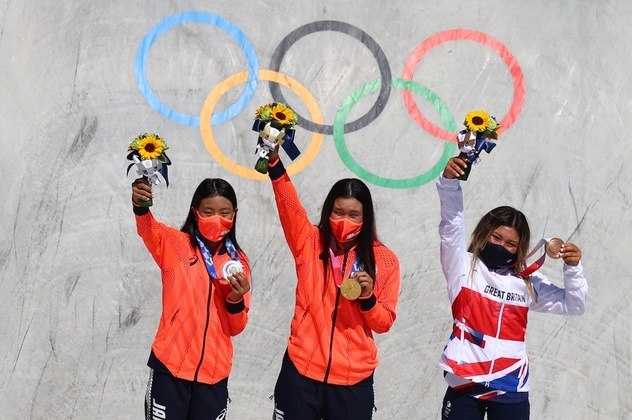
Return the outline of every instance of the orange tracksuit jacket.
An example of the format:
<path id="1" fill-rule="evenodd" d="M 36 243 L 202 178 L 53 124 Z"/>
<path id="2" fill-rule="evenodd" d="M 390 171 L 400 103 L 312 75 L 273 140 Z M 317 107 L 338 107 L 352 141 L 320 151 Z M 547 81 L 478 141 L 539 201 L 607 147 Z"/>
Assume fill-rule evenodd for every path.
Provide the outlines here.
<path id="1" fill-rule="evenodd" d="M 231 286 L 224 280 L 211 280 L 199 248 L 191 246 L 189 235 L 157 221 L 150 212 L 140 215 L 144 211 L 135 209 L 137 229 L 147 248 L 160 268 L 162 277 L 162 315 L 152 347 L 154 354 L 169 370 L 173 376 L 190 381 L 214 384 L 228 377 L 232 366 L 233 347 L 231 337 L 243 331 L 247 322 L 250 303 L 250 292 L 246 293 L 242 302 L 233 303 L 226 301 Z M 222 246 L 219 252 L 212 257 L 217 272 L 221 277 L 221 268 L 231 257 Z M 249 262 L 245 254 L 239 250 L 239 258 L 244 267 L 244 272 L 250 280 Z"/>
<path id="2" fill-rule="evenodd" d="M 323 264 L 319 257 L 322 248 L 320 230 L 309 221 L 307 213 L 301 204 L 294 186 L 286 173 L 275 179 L 273 172 L 280 170 L 276 167 L 270 174 L 281 224 L 290 250 L 294 257 L 297 275 L 296 300 L 288 344 L 288 354 L 300 374 L 315 380 L 337 385 L 353 385 L 370 376 L 378 365 L 377 349 L 372 332 L 383 333 L 390 329 L 396 317 L 396 306 L 399 294 L 400 278 L 399 262 L 395 254 L 381 243 L 375 242 L 373 247 L 376 261 L 376 278 L 372 297 L 365 300 L 350 301 L 341 296 L 334 279 L 333 271 L 330 263 L 325 276 Z M 343 278 L 348 278 L 356 255 L 352 248 L 341 260 L 344 271 Z"/>

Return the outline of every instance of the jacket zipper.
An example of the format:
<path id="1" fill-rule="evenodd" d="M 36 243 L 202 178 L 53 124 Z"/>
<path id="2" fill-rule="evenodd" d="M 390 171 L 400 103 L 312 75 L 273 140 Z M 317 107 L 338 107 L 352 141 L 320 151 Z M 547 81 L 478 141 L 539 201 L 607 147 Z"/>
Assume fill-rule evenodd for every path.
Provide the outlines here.
<path id="1" fill-rule="evenodd" d="M 498 341 L 500 333 L 500 330 L 502 326 L 502 317 L 504 310 L 505 304 L 503 300 L 499 313 L 498 321 L 498 325 L 495 337 L 496 341 Z M 488 374 L 491 375 L 494 367 L 498 352 L 498 345 L 496 345 L 495 348 L 494 353 Z M 489 387 L 490 383 L 489 381 L 486 381 L 485 384 L 486 387 Z"/>
<path id="2" fill-rule="evenodd" d="M 333 342 L 338 309 L 339 302 L 341 293 L 340 288 L 336 286 L 336 294 L 335 305 L 334 310 L 332 316 L 332 324 L 330 338 L 329 352 L 329 356 L 326 370 L 323 382 L 327 384 L 332 363 L 333 353 Z M 348 252 L 349 251 L 345 250 L 342 267 L 342 275 L 344 276 L 347 260 Z"/>
<path id="3" fill-rule="evenodd" d="M 196 369 L 193 380 L 195 382 L 197 382 L 200 369 L 204 358 L 206 343 L 206 337 L 208 330 L 210 318 L 210 310 L 212 291 L 212 279 L 209 274 L 209 286 L 207 299 L 206 312 L 206 320 L 203 337 L 203 342 L 200 360 Z"/>

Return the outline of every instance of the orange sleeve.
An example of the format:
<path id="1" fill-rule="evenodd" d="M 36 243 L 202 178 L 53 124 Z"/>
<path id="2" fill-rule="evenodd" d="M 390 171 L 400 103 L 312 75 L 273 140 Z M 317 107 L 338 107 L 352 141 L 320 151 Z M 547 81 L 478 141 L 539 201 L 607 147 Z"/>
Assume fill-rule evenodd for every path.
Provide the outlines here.
<path id="1" fill-rule="evenodd" d="M 248 321 L 248 314 L 250 307 L 250 302 L 251 294 L 249 290 L 242 298 L 241 302 L 231 302 L 226 300 L 229 328 L 229 332 L 231 336 L 235 336 L 241 333 L 245 328 Z M 252 288 L 252 282 L 249 261 L 245 253 L 239 251 L 239 257 L 244 267 L 244 273 L 251 284 Z M 234 308 L 239 311 L 230 310 L 230 308 Z"/>
<path id="2" fill-rule="evenodd" d="M 178 237 L 183 233 L 178 230 L 168 226 L 156 220 L 150 211 L 143 215 L 135 215 L 138 235 L 141 237 L 148 250 L 157 264 L 163 270 L 172 268 L 179 264 L 180 259 L 179 255 L 187 255 L 188 251 L 180 248 L 190 246 L 190 245 Z"/>
<path id="3" fill-rule="evenodd" d="M 287 173 L 284 173 L 281 177 L 272 181 L 273 188 L 281 225 L 290 250 L 295 259 L 299 258 L 305 246 L 313 246 L 314 239 L 318 240 L 319 229 L 311 223 L 305 210 L 300 201 L 296 190 Z"/>
<path id="4" fill-rule="evenodd" d="M 375 248 L 376 266 L 377 271 L 373 293 L 375 297 L 376 301 L 375 305 L 370 309 L 362 312 L 365 320 L 370 329 L 378 333 L 384 333 L 390 330 L 396 318 L 396 308 L 398 300 L 400 287 L 400 269 L 399 262 L 395 254 L 387 248 L 382 245 Z"/>

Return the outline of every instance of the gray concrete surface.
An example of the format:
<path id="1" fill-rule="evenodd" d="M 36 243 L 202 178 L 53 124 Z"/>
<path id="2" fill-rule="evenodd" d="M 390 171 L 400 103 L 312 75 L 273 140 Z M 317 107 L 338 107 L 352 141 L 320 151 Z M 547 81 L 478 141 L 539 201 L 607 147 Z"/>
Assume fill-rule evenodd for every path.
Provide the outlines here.
<path id="1" fill-rule="evenodd" d="M 259 69 L 269 69 L 273 54 L 284 37 L 301 26 L 324 20 L 343 22 L 366 32 L 381 48 L 394 78 L 401 78 L 412 51 L 427 38 L 456 29 L 481 32 L 505 45 L 524 75 L 525 101 L 491 155 L 484 155 L 464 187 L 470 227 L 490 207 L 506 203 L 521 208 L 529 218 L 534 237 L 560 236 L 580 244 L 590 287 L 587 314 L 576 318 L 531 314 L 528 338 L 532 369 L 532 419 L 632 419 L 630 255 L 632 248 L 630 169 L 626 157 L 632 109 L 630 58 L 632 3 L 625 1 L 388 1 L 149 1 L 0 0 L 0 196 L 3 200 L 0 233 L 0 419 L 141 419 L 148 370 L 145 364 L 160 312 L 160 275 L 134 229 L 125 159 L 127 143 L 141 132 L 159 132 L 169 144 L 171 187 L 158 187 L 153 211 L 159 219 L 178 227 L 183 221 L 194 188 L 203 177 L 224 177 L 236 187 L 240 202 L 239 239 L 253 261 L 253 299 L 250 324 L 235 341 L 235 364 L 230 380 L 231 419 L 265 419 L 271 417 L 273 387 L 285 346 L 293 304 L 294 269 L 277 220 L 269 183 L 233 173 L 208 152 L 199 127 L 174 121 L 150 106 L 138 86 L 137 50 L 153 26 L 174 15 L 195 10 L 216 15 L 234 24 L 252 44 Z M 438 202 L 432 181 L 406 188 L 370 184 L 377 209 L 379 235 L 400 257 L 403 278 L 397 320 L 391 332 L 377 337 L 381 361 L 376 373 L 376 419 L 438 419 L 445 384 L 436 363 L 450 329 L 449 307 L 438 259 Z M 208 94 L 231 75 L 249 68 L 241 46 L 225 31 L 213 24 L 183 23 L 157 36 L 146 57 L 147 84 L 164 105 L 193 118 L 199 116 Z M 471 40 L 453 40 L 432 47 L 417 66 L 412 80 L 436 93 L 458 126 L 469 109 L 483 108 L 503 118 L 515 95 L 511 72 L 493 48 Z M 445 143 L 418 125 L 408 114 L 400 90 L 395 88 L 373 108 L 378 92 L 356 96 L 348 120 L 357 120 L 367 113 L 376 119 L 343 136 L 356 161 L 379 176 L 403 180 L 423 173 L 440 159 Z M 319 31 L 296 40 L 283 59 L 279 71 L 299 81 L 315 99 L 325 124 L 332 125 L 341 104 L 354 90 L 381 77 L 379 64 L 366 44 L 349 32 Z M 254 165 L 255 134 L 249 129 L 257 106 L 272 99 L 268 82 L 261 79 L 248 103 L 243 102 L 244 83 L 230 89 L 217 100 L 216 113 L 234 103 L 246 105 L 232 120 L 211 126 L 217 146 L 233 161 L 248 168 Z M 314 221 L 329 185 L 342 176 L 355 176 L 336 152 L 333 135 L 326 134 L 314 160 L 292 177 Z M 435 125 L 444 124 L 433 103 L 415 94 L 420 111 Z M 296 91 L 283 87 L 287 102 L 304 116 L 310 113 Z M 298 126 L 297 143 L 306 151 L 313 133 Z M 548 261 L 543 270 L 559 283 L 560 261 Z"/>

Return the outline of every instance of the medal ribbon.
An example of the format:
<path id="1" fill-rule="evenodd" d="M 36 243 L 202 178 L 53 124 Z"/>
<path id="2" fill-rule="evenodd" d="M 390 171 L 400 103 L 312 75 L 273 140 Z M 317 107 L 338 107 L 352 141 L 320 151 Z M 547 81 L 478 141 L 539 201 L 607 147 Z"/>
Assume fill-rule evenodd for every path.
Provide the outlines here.
<path id="1" fill-rule="evenodd" d="M 333 250 L 336 246 L 335 241 L 332 236 L 332 240 L 330 244 L 329 251 L 330 259 L 334 275 L 335 282 L 338 287 L 342 286 L 343 280 L 343 274 L 339 256 L 336 255 Z M 356 272 L 361 271 L 361 264 L 359 260 L 359 256 L 356 255 L 351 271 L 350 276 L 351 278 Z"/>
<path id="2" fill-rule="evenodd" d="M 236 249 L 230 238 L 227 235 L 224 240 L 224 244 L 226 249 L 230 255 L 232 260 L 237 261 L 239 261 L 238 254 Z"/>
<path id="3" fill-rule="evenodd" d="M 197 231 L 195 236 L 197 241 L 205 263 L 207 270 L 212 279 L 216 280 L 219 278 L 215 269 L 211 254 L 201 238 L 201 234 Z M 224 245 L 230 255 L 232 260 L 239 261 L 237 251 L 234 245 L 228 236 L 224 240 Z"/>
<path id="4" fill-rule="evenodd" d="M 542 266 L 546 258 L 546 252 L 543 252 L 541 257 L 540 257 L 533 263 L 520 272 L 519 275 L 524 277 L 530 275 Z M 521 262 L 525 261 L 532 256 L 541 248 L 547 244 L 547 239 L 540 239 L 536 245 L 529 253 L 526 257 L 519 261 L 514 264 L 517 265 Z"/>

